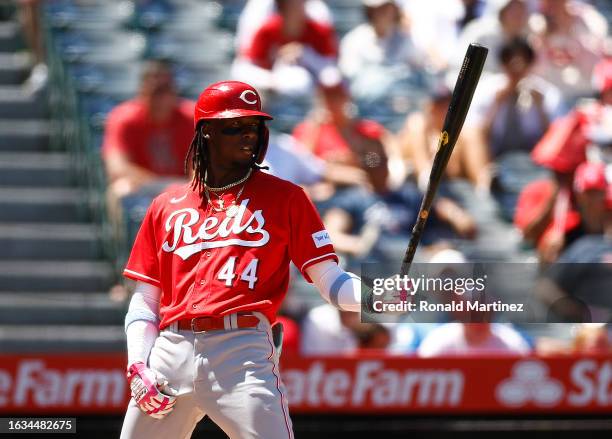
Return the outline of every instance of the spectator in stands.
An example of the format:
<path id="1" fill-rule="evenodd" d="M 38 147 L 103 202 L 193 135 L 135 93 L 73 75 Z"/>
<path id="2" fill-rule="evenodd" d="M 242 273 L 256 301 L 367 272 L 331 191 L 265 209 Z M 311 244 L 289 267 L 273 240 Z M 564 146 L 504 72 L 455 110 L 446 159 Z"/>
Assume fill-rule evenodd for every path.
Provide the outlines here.
<path id="1" fill-rule="evenodd" d="M 396 0 L 362 0 L 367 22 L 359 25 L 343 37 L 340 46 L 339 68 L 350 82 L 353 96 L 357 98 L 375 99 L 382 96 L 387 96 L 403 81 L 409 80 L 416 75 L 423 74 L 423 67 L 426 62 L 425 56 L 415 47 L 410 34 L 402 24 L 401 10 Z"/>
<path id="2" fill-rule="evenodd" d="M 594 73 L 593 84 L 595 88 L 599 93 L 600 98 L 598 102 L 592 106 L 590 117 L 585 127 L 586 135 L 588 142 L 585 155 L 590 162 L 601 163 L 606 167 L 606 174 L 608 182 L 612 182 L 612 56 L 601 61 L 596 67 Z"/>
<path id="3" fill-rule="evenodd" d="M 546 133 L 533 150 L 531 155 L 535 163 L 554 171 L 554 179 L 538 181 L 525 188 L 519 199 L 514 223 L 521 229 L 526 240 L 537 246 L 540 259 L 547 263 L 553 262 L 565 247 L 583 234 L 571 189 L 575 169 L 587 159 L 587 152 L 590 143 L 602 145 L 591 149 L 590 160 L 596 161 L 602 159 L 612 138 L 605 127 L 612 101 L 612 61 L 605 59 L 595 67 L 593 82 L 598 95 L 598 101 L 581 105 L 565 116 L 554 121 Z"/>
<path id="4" fill-rule="evenodd" d="M 398 137 L 404 160 L 413 167 L 419 188 L 423 191 L 426 189 L 433 160 L 437 150 L 440 133 L 442 131 L 445 115 L 451 100 L 452 93 L 450 89 L 441 83 L 433 90 L 424 106 L 422 111 L 412 113 L 407 117 L 405 125 Z M 446 178 L 450 180 L 459 178 L 469 180 L 479 191 L 488 191 L 490 182 L 488 154 L 482 143 L 473 142 L 469 144 L 464 133 L 459 138 L 445 172 Z"/>
<path id="5" fill-rule="evenodd" d="M 607 325 L 596 323 L 585 323 L 575 327 L 575 334 L 572 345 L 572 349 L 573 353 L 584 355 L 585 354 L 610 354 L 612 351 L 612 340 L 608 331 Z"/>
<path id="6" fill-rule="evenodd" d="M 527 38 L 530 32 L 528 27 L 529 9 L 528 0 L 500 0 L 494 2 L 492 7 L 497 9 L 493 12 L 482 16 L 472 21 L 463 29 L 458 47 L 467 48 L 470 43 L 477 43 L 489 48 L 489 56 L 485 64 L 484 72 L 501 73 L 501 67 L 497 55 L 501 50 L 504 44 L 517 38 Z M 463 58 L 463 51 L 457 50 L 454 67 L 460 68 Z"/>
<path id="7" fill-rule="evenodd" d="M 102 149 L 102 153 L 108 182 L 107 197 L 107 209 L 115 238 L 121 242 L 130 241 L 134 238 L 142 218 L 151 200 L 161 191 L 174 182 L 185 179 L 185 157 L 193 136 L 193 102 L 178 98 L 170 68 L 166 63 L 159 61 L 148 61 L 143 68 L 139 92 L 136 97 L 119 105 L 110 112 L 107 118 Z M 123 285 L 114 285 L 110 292 L 111 298 L 116 301 L 126 300 L 128 292 Z M 124 211 L 131 213 L 125 217 L 127 225 L 123 223 Z"/>
<path id="8" fill-rule="evenodd" d="M 43 89 L 47 83 L 48 79 L 48 70 L 46 62 L 45 49 L 43 34 L 44 30 L 41 24 L 41 15 L 40 0 L 18 0 L 19 7 L 18 14 L 26 41 L 32 53 L 34 64 L 30 75 L 24 85 L 27 91 L 33 94 Z"/>
<path id="9" fill-rule="evenodd" d="M 609 312 L 612 308 L 612 302 L 609 293 L 612 282 L 612 205 L 612 184 L 605 184 L 601 164 L 593 164 L 587 163 L 578 168 L 576 175 L 576 182 L 580 189 L 590 192 L 589 199 L 582 199 L 582 210 L 590 210 L 588 223 L 594 232 L 601 225 L 602 232 L 588 234 L 573 242 L 559 257 L 558 262 L 547 270 L 544 278 L 538 283 L 537 297 L 553 311 L 555 316 L 562 320 L 571 322 L 590 321 L 591 312 L 587 307 L 596 307 L 603 308 Z"/>
<path id="10" fill-rule="evenodd" d="M 484 13 L 486 6 L 486 0 L 461 0 L 463 5 L 463 13 L 457 22 L 458 27 L 462 30 L 470 23 L 474 20 L 480 17 Z"/>
<path id="11" fill-rule="evenodd" d="M 315 107 L 307 119 L 294 128 L 293 135 L 305 148 L 323 160 L 341 164 L 365 171 L 367 178 L 367 182 L 360 179 L 361 173 L 355 173 L 356 179 L 354 183 L 361 185 L 369 185 L 376 193 L 384 193 L 387 189 L 387 181 L 389 177 L 388 160 L 398 160 L 397 150 L 392 136 L 382 125 L 370 120 L 358 119 L 353 116 L 353 108 L 350 94 L 344 83 L 340 82 L 332 86 L 320 88 L 319 98 Z"/>
<path id="12" fill-rule="evenodd" d="M 605 172 L 605 166 L 601 163 L 595 163 L 585 162 L 577 168 L 574 179 L 574 193 L 576 198 L 576 202 L 581 218 L 584 229 L 587 234 L 601 234 L 603 230 L 603 225 L 605 206 L 605 199 L 607 184 Z"/>
<path id="13" fill-rule="evenodd" d="M 510 152 L 521 151 L 529 153 L 547 130 L 550 119 L 557 114 L 561 97 L 554 87 L 543 80 L 530 73 L 536 60 L 536 54 L 527 41 L 521 38 L 515 38 L 503 44 L 496 55 L 500 63 L 503 73 L 489 78 L 482 83 L 474 106 L 473 117 L 470 123 L 479 129 L 488 146 L 489 153 L 493 159 Z"/>
<path id="14" fill-rule="evenodd" d="M 412 226 L 420 204 L 421 195 L 412 183 L 404 183 L 404 171 L 398 148 L 393 138 L 381 125 L 372 121 L 354 118 L 351 113 L 351 100 L 349 92 L 342 83 L 332 87 L 323 88 L 318 104 L 309 117 L 295 128 L 294 135 L 306 148 L 325 161 L 349 167 L 354 179 L 353 183 L 325 188 L 325 195 L 321 189 L 311 194 L 324 214 L 323 218 L 338 251 L 360 257 L 366 255 L 378 237 L 375 231 L 379 224 L 373 224 L 380 220 L 384 224 L 383 228 L 392 233 L 407 232 Z M 448 223 L 460 234 L 470 237 L 474 231 L 474 224 L 470 216 L 452 201 L 446 199 L 436 204 L 434 217 Z"/>
<path id="15" fill-rule="evenodd" d="M 538 177 L 542 173 L 529 158 L 529 154 L 548 128 L 550 120 L 557 114 L 561 99 L 557 90 L 544 80 L 531 74 L 536 54 L 527 41 L 521 38 L 516 38 L 503 44 L 500 52 L 495 55 L 499 60 L 503 73 L 489 75 L 483 79 L 474 99 L 471 113 L 468 118 L 464 132 L 471 148 L 486 150 L 491 163 L 490 171 L 484 173 L 483 182 L 488 178 L 491 183 L 491 192 L 496 197 L 503 215 L 509 219 L 513 216 L 518 196 L 524 186 Z"/>
<path id="16" fill-rule="evenodd" d="M 328 74 L 336 75 L 337 70 L 335 66 L 337 54 L 337 46 L 334 29 L 328 25 L 312 20 L 306 13 L 304 0 L 275 0 L 278 13 L 268 18 L 256 32 L 249 47 L 243 50 L 232 66 L 232 75 L 239 80 L 247 80 L 259 90 L 266 90 L 293 96 L 303 96 L 311 93 L 315 84 L 320 81 L 325 82 Z"/>
<path id="17" fill-rule="evenodd" d="M 446 305 L 456 308 L 451 311 L 428 311 L 423 320 L 437 324 L 444 324 L 450 322 L 489 322 L 493 316 L 493 312 L 476 312 L 467 308 L 467 302 L 472 301 L 487 302 L 493 299 L 486 297 L 486 290 L 481 292 L 471 289 L 456 287 L 452 290 L 444 289 L 429 290 L 425 293 L 417 292 L 414 301 L 418 303 L 421 299 Z M 463 253 L 445 243 L 441 244 L 432 246 L 428 249 L 429 257 L 426 265 L 417 266 L 413 271 L 419 272 L 429 279 L 441 279 L 446 283 L 452 280 L 455 286 L 457 280 L 479 277 L 475 272 L 475 265 L 468 260 Z M 414 277 L 418 277 L 415 272 Z M 426 338 L 422 335 L 421 339 Z"/>
<path id="18" fill-rule="evenodd" d="M 586 152 L 590 143 L 598 143 L 607 144 L 612 138 L 607 122 L 611 119 L 610 112 L 612 105 L 612 58 L 605 58 L 596 65 L 592 80 L 593 86 L 597 96 L 597 100 L 584 102 L 578 105 L 568 114 L 554 121 L 544 136 L 534 149 L 532 155 L 534 161 L 541 166 L 552 167 L 564 172 L 573 172 L 578 165 L 587 159 Z"/>
<path id="19" fill-rule="evenodd" d="M 357 181 L 367 181 L 366 171 L 349 166 L 324 160 L 316 156 L 291 135 L 278 132 L 271 132 L 270 139 L 264 165 L 268 167 L 268 172 L 281 178 L 306 187 L 311 188 L 318 184 L 336 184 L 340 185 L 353 184 Z"/>
<path id="20" fill-rule="evenodd" d="M 538 356 L 578 355 L 609 354 L 612 352 L 612 339 L 609 330 L 609 324 L 595 323 L 583 323 L 575 325 L 572 329 L 573 338 L 569 340 L 561 340 L 557 338 L 549 337 L 541 337 L 537 340 L 536 349 Z"/>
<path id="21" fill-rule="evenodd" d="M 431 60 L 437 69 L 443 69 L 447 67 L 448 61 L 454 58 L 458 50 L 464 52 L 457 44 L 459 35 L 464 27 L 473 20 L 483 15 L 486 9 L 486 2 L 481 0 L 438 0 L 431 2 L 420 0 L 402 0 L 403 9 L 407 19 L 407 24 L 417 47 L 427 54 L 427 58 Z"/>
<path id="22" fill-rule="evenodd" d="M 427 332 L 435 327 L 435 324 L 426 323 L 398 322 L 396 323 L 389 323 L 387 328 L 391 334 L 391 340 L 387 349 L 390 354 L 399 355 L 410 355 L 414 354 L 421 340 Z"/>
<path id="23" fill-rule="evenodd" d="M 178 98 L 171 70 L 165 63 L 158 61 L 149 61 L 144 68 L 138 97 L 121 104 L 111 111 L 107 120 L 102 149 L 102 153 L 107 173 L 110 191 L 115 198 L 122 198 L 163 177 L 184 178 L 184 164 L 185 156 L 193 135 L 193 103 Z"/>
<path id="24" fill-rule="evenodd" d="M 510 325 L 495 323 L 447 323 L 432 330 L 421 343 L 417 350 L 417 354 L 421 357 L 456 356 L 499 355 L 526 355 L 530 353 L 531 349 L 525 338 Z"/>
<path id="25" fill-rule="evenodd" d="M 354 334 L 358 342 L 358 348 L 362 350 L 377 350 L 382 351 L 388 349 L 391 343 L 391 334 L 389 330 L 381 324 L 375 323 L 367 324 L 356 325 L 353 329 Z"/>
<path id="26" fill-rule="evenodd" d="M 354 119 L 351 114 L 351 104 L 349 94 L 344 84 L 340 83 L 332 87 L 321 87 L 317 105 L 307 119 L 295 127 L 293 135 L 305 148 L 324 161 L 344 168 L 345 182 L 341 184 L 326 184 L 311 188 L 311 196 L 324 212 L 324 220 L 333 237 L 336 249 L 341 252 L 361 256 L 368 252 L 378 236 L 372 229 L 362 235 L 357 234 L 365 224 L 364 212 L 376 202 L 375 193 L 383 193 L 387 191 L 387 180 L 389 176 L 387 149 L 392 148 L 392 137 L 382 126 L 372 121 Z"/>
<path id="27" fill-rule="evenodd" d="M 403 349 L 402 353 L 405 353 L 409 328 L 403 327 L 401 337 L 404 338 L 400 341 L 394 325 L 384 325 L 376 323 L 361 323 L 359 313 L 348 313 L 340 310 L 328 304 L 324 304 L 313 308 L 309 311 L 302 322 L 301 352 L 305 355 L 333 355 L 352 354 L 362 350 L 388 350 L 394 345 L 401 345 Z"/>
<path id="28" fill-rule="evenodd" d="M 337 186 L 342 187 L 360 184 L 367 185 L 368 177 L 366 171 L 349 164 L 327 161 L 315 155 L 291 135 L 272 132 L 264 165 L 269 167 L 268 172 L 299 185 L 303 185 L 309 194 L 315 199 L 321 200 L 327 197 L 330 190 Z M 345 225 L 349 220 L 347 212 L 337 205 L 328 216 L 328 226 L 334 235 L 340 234 L 340 247 L 336 243 L 336 248 L 342 252 L 357 255 L 364 255 L 370 250 L 379 236 L 378 226 L 371 224 L 365 224 L 361 229 L 361 234 L 354 235 L 339 232 L 349 227 Z M 345 197 L 345 202 L 342 206 L 350 205 L 349 211 L 358 210 L 360 205 L 370 206 L 372 202 L 368 202 L 370 195 L 366 192 L 357 192 L 354 197 Z M 326 202 L 327 207 L 333 203 Z"/>
<path id="29" fill-rule="evenodd" d="M 588 96 L 591 91 L 591 77 L 594 67 L 603 54 L 605 42 L 608 30 L 605 18 L 592 6 L 586 2 L 571 0 L 540 0 L 540 14 L 533 20 L 535 35 L 534 41 L 535 49 L 538 54 L 538 61 L 535 71 L 540 76 L 546 78 L 559 88 L 568 105 L 572 105 L 577 97 Z"/>
<path id="30" fill-rule="evenodd" d="M 271 132 L 264 165 L 269 168 L 267 171 L 276 176 L 299 185 L 303 185 L 307 186 L 315 184 L 323 180 L 325 174 L 326 162 L 319 158 L 301 146 L 297 140 L 290 135 L 282 133 Z"/>
<path id="31" fill-rule="evenodd" d="M 612 53 L 599 62 L 594 68 L 592 81 L 593 87 L 598 94 L 600 103 L 605 106 L 612 106 Z"/>
<path id="32" fill-rule="evenodd" d="M 571 236 L 572 240 L 567 243 L 565 239 L 559 244 L 563 246 L 557 250 L 561 256 L 558 261 L 559 263 L 568 262 L 587 262 L 587 260 L 598 263 L 597 259 L 593 260 L 589 258 L 601 258 L 601 244 L 605 250 L 608 246 L 606 240 L 601 238 L 604 229 L 604 225 L 606 205 L 605 201 L 607 185 L 604 166 L 600 163 L 593 163 L 585 162 L 578 166 L 574 175 L 573 192 L 574 203 L 577 210 L 572 215 L 579 224 Z M 558 255 L 550 255 L 547 261 L 553 262 Z M 594 240 L 598 244 L 589 250 Z M 599 247 L 600 251 L 594 249 Z"/>
<path id="33" fill-rule="evenodd" d="M 556 260 L 565 247 L 584 234 L 580 221 L 580 216 L 576 209 L 571 189 L 571 181 L 573 173 L 562 172 L 552 168 L 555 172 L 554 178 L 538 180 L 527 185 L 521 192 L 518 198 L 514 219 L 514 223 L 522 233 L 525 242 L 536 247 L 540 263 L 549 264 Z"/>
<path id="34" fill-rule="evenodd" d="M 588 161 L 595 163 L 601 163 L 606 169 L 607 180 L 612 182 L 612 106 L 607 106 L 602 109 L 602 113 L 599 122 L 595 125 L 588 128 L 587 138 L 589 142 L 586 149 L 586 156 Z"/>
<path id="35" fill-rule="evenodd" d="M 248 0 L 245 5 L 240 15 L 237 26 L 236 33 L 236 47 L 240 53 L 248 49 L 252 43 L 252 40 L 260 25 L 264 22 L 272 15 L 277 12 L 275 0 Z M 315 21 L 327 26 L 332 26 L 333 20 L 332 14 L 329 8 L 323 0 L 305 0 L 305 10 L 308 17 Z"/>
<path id="36" fill-rule="evenodd" d="M 359 313 L 350 313 L 341 311 L 329 304 L 325 304 L 312 308 L 308 313 L 302 323 L 302 330 L 301 347 L 303 355 L 330 355 L 354 352 L 358 348 L 359 343 L 352 329 L 356 326 L 360 325 L 359 318 Z"/>
<path id="37" fill-rule="evenodd" d="M 185 181 L 184 160 L 193 136 L 193 103 L 178 98 L 174 85 L 173 76 L 169 66 L 159 61 L 148 61 L 144 67 L 139 92 L 135 98 L 121 104 L 111 111 L 107 119 L 102 148 L 102 157 L 104 161 L 108 182 L 107 195 L 107 209 L 116 239 L 120 242 L 130 242 L 135 236 L 145 211 L 152 199 L 159 193 L 171 184 Z M 119 298 L 125 296 L 125 290 L 118 287 L 113 289 L 112 296 Z"/>
<path id="38" fill-rule="evenodd" d="M 612 115 L 612 58 L 603 59 L 596 67 L 593 76 L 593 83 L 598 99 L 579 105 L 568 114 L 555 120 L 533 150 L 531 154 L 534 162 L 538 165 L 553 169 L 566 188 L 571 185 L 573 173 L 578 165 L 586 161 L 588 156 L 589 161 L 606 161 L 608 145 L 612 143 L 612 134 L 609 127 Z"/>

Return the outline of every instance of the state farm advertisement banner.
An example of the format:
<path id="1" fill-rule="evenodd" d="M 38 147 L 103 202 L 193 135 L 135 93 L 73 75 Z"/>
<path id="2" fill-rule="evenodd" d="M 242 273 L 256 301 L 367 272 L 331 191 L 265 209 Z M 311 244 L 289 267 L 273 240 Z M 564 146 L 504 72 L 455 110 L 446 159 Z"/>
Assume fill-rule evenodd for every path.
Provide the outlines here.
<path id="1" fill-rule="evenodd" d="M 69 413 L 74 414 L 96 413 L 105 414 L 122 412 L 127 406 L 129 391 L 125 377 L 125 354 L 94 355 L 76 354 L 70 355 L 0 356 L 0 413 L 47 414 Z"/>
<path id="2" fill-rule="evenodd" d="M 408 414 L 517 413 L 612 413 L 612 357 L 558 358 L 455 358 L 421 359 L 405 357 L 362 356 L 358 358 L 343 357 L 309 358 L 285 358 L 282 367 L 282 377 L 286 387 L 292 413 L 356 413 L 381 414 L 404 413 Z M 76 355 L 0 356 L 0 414 L 121 414 L 125 409 L 129 396 L 124 374 L 125 358 L 123 354 Z"/>
<path id="3" fill-rule="evenodd" d="M 426 359 L 388 357 L 384 358 L 336 359 L 303 359 L 298 362 L 288 362 L 282 370 L 290 404 L 294 412 L 305 412 L 402 413 L 519 413 L 523 412 L 540 413 L 571 412 L 612 413 L 612 358 L 564 358 L 552 359 L 466 358 Z"/>

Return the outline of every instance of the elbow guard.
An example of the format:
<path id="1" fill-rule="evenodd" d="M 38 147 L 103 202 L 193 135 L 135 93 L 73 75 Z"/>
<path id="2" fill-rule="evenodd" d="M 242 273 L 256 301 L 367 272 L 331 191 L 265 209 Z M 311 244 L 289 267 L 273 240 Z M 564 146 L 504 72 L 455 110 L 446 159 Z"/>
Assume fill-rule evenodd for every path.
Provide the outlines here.
<path id="1" fill-rule="evenodd" d="M 358 275 L 342 270 L 335 262 L 329 261 L 312 267 L 314 270 L 309 273 L 314 283 L 325 300 L 339 309 L 346 311 L 358 312 L 361 308 L 361 280 Z"/>

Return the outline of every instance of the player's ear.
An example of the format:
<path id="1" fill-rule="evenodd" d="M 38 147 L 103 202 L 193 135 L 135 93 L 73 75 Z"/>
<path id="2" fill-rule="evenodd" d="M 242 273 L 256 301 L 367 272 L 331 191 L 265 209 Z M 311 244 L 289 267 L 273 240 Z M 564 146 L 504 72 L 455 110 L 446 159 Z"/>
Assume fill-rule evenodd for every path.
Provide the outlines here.
<path id="1" fill-rule="evenodd" d="M 210 124 L 206 123 L 207 122 L 202 122 L 199 127 L 200 132 L 202 136 L 206 139 L 209 139 L 210 137 Z"/>

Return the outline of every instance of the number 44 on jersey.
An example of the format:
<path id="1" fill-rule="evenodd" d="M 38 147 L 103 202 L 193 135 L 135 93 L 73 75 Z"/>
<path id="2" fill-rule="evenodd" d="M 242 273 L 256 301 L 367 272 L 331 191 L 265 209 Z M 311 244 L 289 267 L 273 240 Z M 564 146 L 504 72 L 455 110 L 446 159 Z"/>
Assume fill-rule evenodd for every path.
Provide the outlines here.
<path id="1" fill-rule="evenodd" d="M 226 286 L 232 286 L 236 275 L 235 271 L 236 257 L 233 256 L 228 258 L 227 262 L 222 267 L 217 277 L 219 280 L 224 281 Z M 258 259 L 252 259 L 241 274 L 239 280 L 248 283 L 248 288 L 253 290 L 258 279 L 256 274 L 258 263 Z"/>

